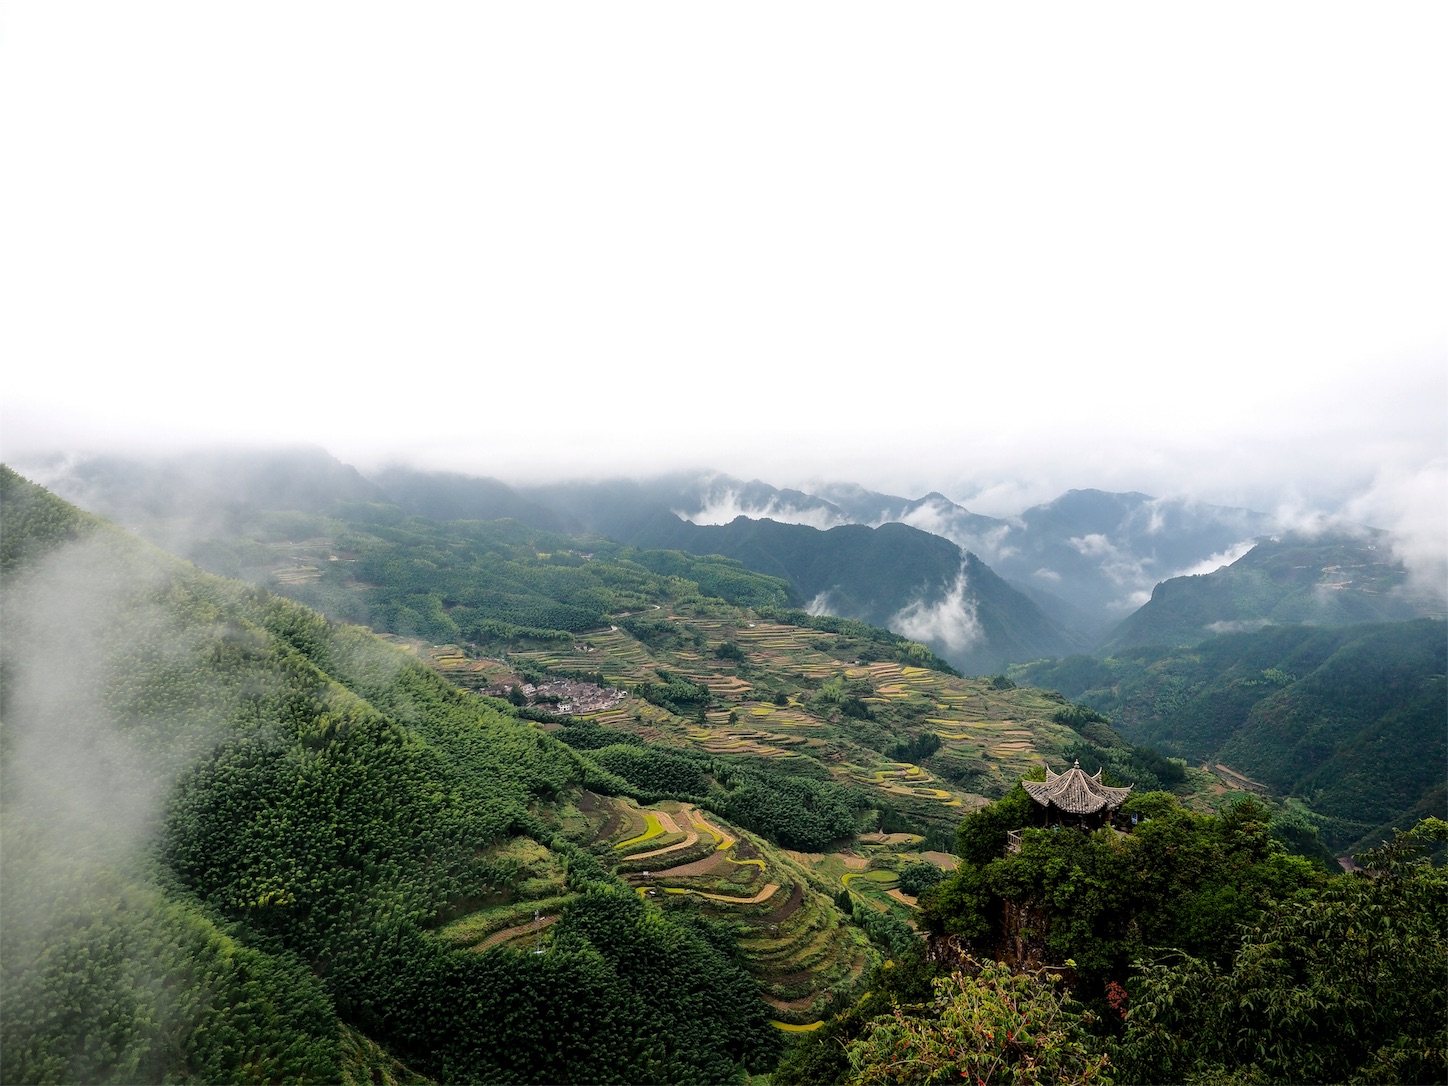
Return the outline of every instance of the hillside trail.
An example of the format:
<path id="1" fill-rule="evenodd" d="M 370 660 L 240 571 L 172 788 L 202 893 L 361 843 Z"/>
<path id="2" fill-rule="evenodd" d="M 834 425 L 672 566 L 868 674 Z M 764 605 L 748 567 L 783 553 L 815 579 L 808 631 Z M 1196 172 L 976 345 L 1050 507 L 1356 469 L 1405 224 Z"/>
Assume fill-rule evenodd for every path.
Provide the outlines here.
<path id="1" fill-rule="evenodd" d="M 473 950 L 482 950 L 535 930 L 540 930 L 551 925 L 561 918 L 557 915 L 543 916 L 538 921 L 530 921 L 520 925 L 494 932 L 481 943 L 475 946 Z"/>

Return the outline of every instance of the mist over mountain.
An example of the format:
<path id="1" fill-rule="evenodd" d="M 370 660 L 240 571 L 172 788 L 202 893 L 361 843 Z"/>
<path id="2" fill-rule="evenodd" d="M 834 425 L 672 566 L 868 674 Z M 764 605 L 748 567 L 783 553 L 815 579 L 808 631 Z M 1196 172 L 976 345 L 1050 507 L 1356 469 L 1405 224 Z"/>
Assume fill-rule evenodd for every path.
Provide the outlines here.
<path id="1" fill-rule="evenodd" d="M 201 448 L 168 454 L 76 456 L 58 454 L 24 462 L 25 472 L 68 500 L 110 520 L 177 519 L 202 516 L 235 516 L 264 509 L 327 513 L 340 502 L 374 502 L 388 500 L 378 485 L 322 448 L 298 445 L 273 448 Z"/>
<path id="2" fill-rule="evenodd" d="M 860 619 L 923 642 L 966 673 L 979 674 L 1000 670 L 1006 663 L 1078 651 L 1086 646 L 1085 639 L 1057 624 L 977 558 L 946 539 L 894 522 L 876 528 L 846 524 L 823 531 L 804 525 L 738 517 L 728 525 L 701 525 L 662 515 L 629 542 L 637 546 L 726 555 L 759 572 L 782 577 L 792 584 L 813 612 Z"/>
<path id="3" fill-rule="evenodd" d="M 897 522 L 943 538 L 974 554 L 1061 625 L 1095 639 L 1150 597 L 1151 589 L 1164 578 L 1224 565 L 1248 549 L 1256 537 L 1276 528 L 1274 517 L 1249 510 L 1133 493 L 1075 490 L 1006 520 L 977 514 L 936 491 L 915 499 L 873 491 L 853 483 L 813 484 L 809 492 L 713 474 L 667 476 L 643 484 L 605 483 L 519 488 L 525 494 L 560 513 L 581 506 L 590 509 L 587 525 L 615 538 L 628 538 L 664 510 L 701 526 L 725 524 L 739 516 L 826 528 L 848 523 L 876 527 Z M 601 510 L 597 499 L 608 496 Z"/>
<path id="4" fill-rule="evenodd" d="M 549 531 L 581 531 L 583 526 L 577 518 L 559 513 L 527 498 L 500 480 L 448 472 L 425 472 L 394 465 L 373 474 L 372 479 L 383 493 L 407 513 L 442 520 L 493 520 L 506 518 Z"/>
<path id="5" fill-rule="evenodd" d="M 1406 567 L 1394 555 L 1387 532 L 1359 528 L 1312 535 L 1297 532 L 1266 538 L 1233 563 L 1211 572 L 1168 579 L 1157 586 L 1146 604 L 1119 623 L 1105 644 L 1106 652 L 1143 644 L 1190 645 L 1213 633 L 1233 632 L 1289 623 L 1329 626 L 1444 615 L 1444 601 L 1410 580 Z"/>
<path id="6" fill-rule="evenodd" d="M 247 532 L 284 532 L 278 510 L 337 516 L 370 504 L 436 520 L 512 520 L 544 531 L 598 535 L 626 545 L 724 554 L 791 583 L 803 606 L 879 624 L 920 639 L 972 673 L 1101 644 L 1188 643 L 1216 630 L 1287 621 L 1335 623 L 1436 614 L 1432 593 L 1411 593 L 1388 535 L 1351 552 L 1311 556 L 1321 575 L 1289 600 L 1304 575 L 1287 567 L 1311 562 L 1304 552 L 1283 556 L 1273 543 L 1243 559 L 1278 526 L 1274 517 L 1256 511 L 1142 494 L 1077 489 L 1007 519 L 979 515 L 936 492 L 912 499 L 842 482 L 792 489 L 714 472 L 679 472 L 642 479 L 577 480 L 515 486 L 500 479 L 392 465 L 365 476 L 318 448 L 256 452 L 199 452 L 182 457 L 61 459 L 43 462 L 35 475 L 81 506 L 139 528 L 173 552 L 200 559 L 210 539 Z M 1344 579 L 1330 570 L 1377 569 L 1371 578 Z"/>
<path id="7" fill-rule="evenodd" d="M 1131 493 L 1111 493 L 1098 490 L 1072 490 L 1049 503 L 1033 506 L 1008 520 L 979 515 L 935 492 L 913 501 L 845 485 L 835 485 L 821 491 L 862 523 L 902 522 L 945 537 L 980 555 L 990 566 L 1060 622 L 1096 637 L 1148 598 L 1151 588 L 1161 580 L 1206 564 L 1219 564 L 1249 547 L 1254 538 L 1276 526 L 1273 517 L 1253 511 Z"/>

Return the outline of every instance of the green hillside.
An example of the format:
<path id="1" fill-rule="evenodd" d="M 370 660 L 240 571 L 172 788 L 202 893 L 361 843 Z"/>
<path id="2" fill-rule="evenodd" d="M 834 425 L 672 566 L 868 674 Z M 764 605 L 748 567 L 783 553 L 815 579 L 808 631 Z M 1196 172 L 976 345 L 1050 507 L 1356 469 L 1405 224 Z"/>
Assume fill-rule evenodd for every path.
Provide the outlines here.
<path id="1" fill-rule="evenodd" d="M 1443 616 L 1443 601 L 1413 590 L 1402 563 L 1393 556 L 1388 533 L 1364 529 L 1353 533 L 1291 534 L 1261 540 L 1237 562 L 1208 574 L 1168 579 L 1156 586 L 1149 601 L 1122 621 L 1106 639 L 1103 651 L 1114 652 L 1140 645 L 1184 646 L 1194 644 L 1211 634 L 1252 630 L 1271 624 L 1304 623 L 1325 626 Z"/>
<path id="2" fill-rule="evenodd" d="M 3 986 L 3 1062 L 6 1081 L 340 1081 L 423 1075 L 443 1081 L 723 1081 L 772 1064 L 779 1041 L 759 992 L 727 939 L 701 919 L 651 907 L 587 850 L 588 833 L 564 833 L 571 798 L 627 787 L 571 748 L 456 689 L 403 652 L 270 593 L 205 575 L 67 507 L 7 470 L 0 477 L 4 583 Z M 457 950 L 441 926 L 507 890 L 512 871 L 495 854 L 526 841 L 550 857 L 566 899 L 542 956 L 501 947 Z"/>
<path id="3" fill-rule="evenodd" d="M 960 670 L 972 674 L 990 674 L 1010 663 L 1083 649 L 1087 640 L 1058 625 L 1032 601 L 1006 583 L 977 558 L 946 539 L 900 523 L 886 523 L 876 528 L 846 524 L 824 531 L 804 525 L 740 518 L 727 525 L 698 525 L 662 513 L 631 538 L 636 545 L 727 556 L 753 570 L 781 578 L 816 609 L 899 630 L 925 642 Z"/>
<path id="4" fill-rule="evenodd" d="M 1102 661 L 1080 656 L 1016 669 L 1019 680 L 1055 688 L 1111 716 L 1124 736 L 1213 768 L 1229 785 L 1297 799 L 1319 820 L 1325 841 L 1339 850 L 1382 839 L 1391 825 L 1407 825 L 1424 815 L 1448 815 L 1443 768 L 1448 749 L 1443 722 L 1448 718 L 1448 634 L 1442 621 L 1420 619 L 1409 622 L 1336 627 L 1276 626 L 1249 633 L 1221 635 L 1184 650 L 1126 649 Z"/>
<path id="5" fill-rule="evenodd" d="M 1254 1000 L 1253 947 L 1311 946 L 1293 912 L 1360 898 L 1385 917 L 1384 945 L 1421 950 L 1374 988 L 1370 1034 L 1417 1045 L 1444 959 L 1429 910 L 1384 879 L 1338 884 L 1279 848 L 1305 810 L 1338 839 L 1432 808 L 1410 774 L 1441 762 L 1444 628 L 1433 621 L 1334 630 L 1276 629 L 1214 640 L 1183 655 L 1148 649 L 1102 662 L 1080 657 L 1021 670 L 1070 694 L 957 674 L 923 644 L 859 622 L 797 611 L 790 585 L 729 559 L 581 541 L 514 523 L 434 522 L 364 496 L 300 511 L 245 507 L 194 551 L 252 584 L 204 573 L 0 470 L 0 805 L 0 1067 L 5 1081 L 732 1082 L 774 1071 L 778 1081 L 888 1080 L 896 1028 L 926 1039 L 953 1011 L 931 1002 L 931 979 L 1016 1030 L 1038 1011 L 1068 1032 L 1041 1032 L 1040 1058 L 1165 1082 L 1193 1068 L 1280 1068 L 1287 1056 L 1220 1051 L 1211 1028 L 1173 1010 L 1176 991 L 1207 991 L 1225 1016 L 1237 984 Z M 1022 853 L 1001 858 L 996 831 L 1034 826 L 1017 779 L 1076 759 L 1133 785 L 1143 827 L 1091 836 L 1026 829 Z M 1023 974 L 983 971 L 970 986 L 940 970 L 985 947 L 1004 954 L 1072 955 L 1073 1004 Z M 1180 734 L 1213 748 L 1225 819 L 1200 821 L 1159 788 L 1199 805 L 1212 778 L 1122 739 Z M 1286 1050 L 1330 1068 L 1437 1068 L 1442 1052 L 1310 1043 Z M 1283 810 L 1237 805 L 1249 758 L 1262 762 L 1263 788 L 1301 795 Z M 983 1060 L 1023 1060 L 1021 1042 L 975 1037 L 928 1051 L 930 1059 L 987 1045 Z M 1168 944 L 1195 956 L 1156 973 L 1129 965 L 1134 956 Z M 1312 997 L 1336 1009 L 1338 968 L 1323 962 Z M 1338 756 L 1361 743 L 1406 789 L 1391 797 L 1372 761 Z M 1276 935 L 1236 948 L 1236 924 L 1253 919 Z M 1410 873 L 1400 884 L 1420 896 L 1442 882 Z M 1184 714 L 1171 734 L 1140 706 Z M 1247 708 L 1247 727 L 1214 712 L 1227 703 Z M 1410 767 L 1395 736 L 1422 736 Z"/>

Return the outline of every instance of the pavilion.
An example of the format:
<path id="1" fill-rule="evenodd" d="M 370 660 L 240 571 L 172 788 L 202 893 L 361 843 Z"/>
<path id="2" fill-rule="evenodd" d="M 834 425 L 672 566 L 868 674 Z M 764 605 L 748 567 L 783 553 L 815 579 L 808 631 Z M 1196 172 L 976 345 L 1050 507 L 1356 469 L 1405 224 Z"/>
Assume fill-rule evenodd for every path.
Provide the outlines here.
<path id="1" fill-rule="evenodd" d="M 1035 802 L 1045 808 L 1046 824 L 1071 826 L 1087 829 L 1094 829 L 1106 824 L 1125 801 L 1134 786 L 1113 787 L 1102 784 L 1100 769 L 1093 775 L 1085 774 L 1077 761 L 1070 770 L 1058 775 L 1047 766 L 1045 782 L 1021 781 L 1023 787 Z"/>

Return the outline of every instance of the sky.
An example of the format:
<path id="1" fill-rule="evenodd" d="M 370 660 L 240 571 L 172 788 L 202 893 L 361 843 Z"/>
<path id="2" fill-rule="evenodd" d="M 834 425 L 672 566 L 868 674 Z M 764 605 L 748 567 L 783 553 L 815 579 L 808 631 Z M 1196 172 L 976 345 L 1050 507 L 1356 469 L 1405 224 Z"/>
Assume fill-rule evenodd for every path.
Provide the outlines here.
<path id="1" fill-rule="evenodd" d="M 1340 512 L 1448 544 L 1448 7 L 1441 3 L 1063 4 L 253 2 L 245 4 L 0 1 L 0 455 L 12 461 L 45 449 L 147 449 L 215 442 L 312 442 L 363 468 L 395 459 L 518 480 L 706 467 L 786 485 L 834 478 L 913 496 L 936 489 L 980 512 L 1003 516 L 1077 486 L 1139 491 L 1291 513 Z"/>

